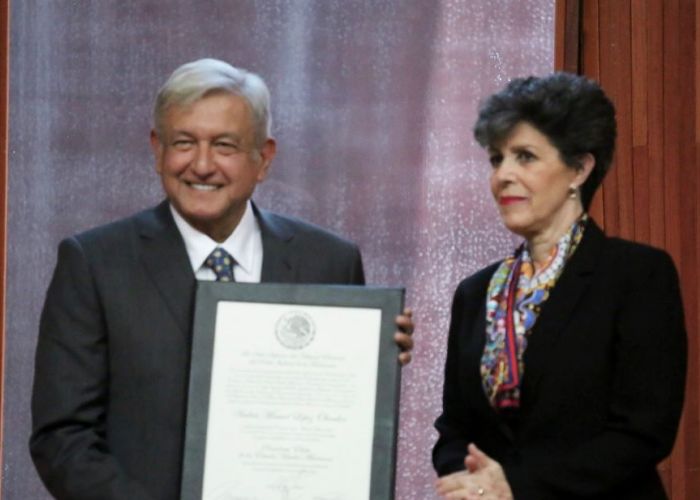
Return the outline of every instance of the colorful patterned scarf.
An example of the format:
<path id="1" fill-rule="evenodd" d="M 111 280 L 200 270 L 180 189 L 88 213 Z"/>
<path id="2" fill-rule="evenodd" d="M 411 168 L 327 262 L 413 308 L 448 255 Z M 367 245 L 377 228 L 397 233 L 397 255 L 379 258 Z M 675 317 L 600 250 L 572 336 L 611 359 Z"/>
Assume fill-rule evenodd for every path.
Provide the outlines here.
<path id="1" fill-rule="evenodd" d="M 487 292 L 486 319 L 486 342 L 481 361 L 481 373 L 484 390 L 494 408 L 517 408 L 520 404 L 520 384 L 524 371 L 523 359 L 528 337 L 538 317 L 542 306 L 563 270 L 564 266 L 577 247 L 583 235 L 588 216 L 584 213 L 571 227 L 552 250 L 546 265 L 536 272 L 527 246 L 523 243 L 514 254 L 503 261 L 491 279 Z"/>

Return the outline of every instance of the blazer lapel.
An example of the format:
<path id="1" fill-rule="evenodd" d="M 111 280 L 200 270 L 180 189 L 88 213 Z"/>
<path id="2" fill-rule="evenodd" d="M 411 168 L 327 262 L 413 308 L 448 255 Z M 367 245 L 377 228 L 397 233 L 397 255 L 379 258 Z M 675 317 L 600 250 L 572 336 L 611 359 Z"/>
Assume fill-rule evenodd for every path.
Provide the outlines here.
<path id="1" fill-rule="evenodd" d="M 192 311 L 196 282 L 182 238 L 173 220 L 168 203 L 164 201 L 154 209 L 144 213 L 137 221 L 141 245 L 141 255 L 142 261 L 155 286 L 161 295 L 169 311 L 184 334 L 188 335 L 191 328 Z"/>
<path id="2" fill-rule="evenodd" d="M 565 268 L 544 305 L 528 339 L 528 345 L 524 355 L 525 372 L 523 379 L 523 396 L 536 393 L 536 385 L 547 370 L 550 362 L 553 358 L 556 345 L 574 314 L 576 306 L 589 288 L 594 269 L 605 239 L 604 233 L 591 219 L 579 246 Z"/>
<path id="3" fill-rule="evenodd" d="M 478 313 L 474 322 L 474 330 L 471 336 L 471 344 L 465 347 L 469 357 L 473 356 L 476 358 L 466 361 L 467 365 L 477 367 L 476 373 L 470 377 L 471 388 L 468 392 L 479 412 L 486 416 L 485 421 L 489 421 L 495 423 L 499 430 L 511 441 L 515 441 L 515 435 L 512 429 L 506 423 L 502 417 L 494 408 L 489 401 L 483 388 L 480 370 L 481 364 L 481 358 L 483 353 L 486 340 L 486 287 L 484 287 L 484 297 L 481 301 Z"/>
<path id="4" fill-rule="evenodd" d="M 297 261 L 291 249 L 294 236 L 294 231 L 280 219 L 269 212 L 258 209 L 253 203 L 253 209 L 261 229 L 263 249 L 263 261 L 261 275 L 261 282 L 276 282 L 287 283 L 296 281 Z"/>

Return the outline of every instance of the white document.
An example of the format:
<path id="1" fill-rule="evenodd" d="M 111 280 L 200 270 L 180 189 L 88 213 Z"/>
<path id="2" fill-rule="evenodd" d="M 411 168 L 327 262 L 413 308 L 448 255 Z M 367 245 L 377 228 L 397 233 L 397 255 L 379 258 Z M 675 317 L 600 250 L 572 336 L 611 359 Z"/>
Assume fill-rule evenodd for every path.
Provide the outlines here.
<path id="1" fill-rule="evenodd" d="M 206 500 L 353 500 L 369 498 L 370 488 L 381 309 L 233 302 L 219 302 L 217 313 L 202 498 Z"/>

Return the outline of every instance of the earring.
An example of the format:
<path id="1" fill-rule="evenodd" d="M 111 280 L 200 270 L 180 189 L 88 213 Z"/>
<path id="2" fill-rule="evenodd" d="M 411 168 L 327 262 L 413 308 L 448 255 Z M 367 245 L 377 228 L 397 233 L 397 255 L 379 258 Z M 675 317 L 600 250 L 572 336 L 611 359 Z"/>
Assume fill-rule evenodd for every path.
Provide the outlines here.
<path id="1" fill-rule="evenodd" d="M 578 198 L 579 192 L 578 193 L 578 188 L 573 184 L 571 184 L 568 189 L 568 196 L 570 199 L 574 199 Z"/>

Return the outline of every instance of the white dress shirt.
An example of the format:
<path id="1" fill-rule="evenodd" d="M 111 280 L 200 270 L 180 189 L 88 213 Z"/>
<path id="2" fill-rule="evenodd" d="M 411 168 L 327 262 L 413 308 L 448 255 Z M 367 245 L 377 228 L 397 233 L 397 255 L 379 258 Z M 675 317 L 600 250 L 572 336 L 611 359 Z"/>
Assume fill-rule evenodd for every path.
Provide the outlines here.
<path id="1" fill-rule="evenodd" d="M 244 282 L 259 283 L 261 275 L 263 254 L 262 237 L 259 225 L 253 211 L 251 202 L 248 201 L 243 215 L 239 223 L 230 236 L 224 242 L 219 243 L 190 225 L 177 211 L 171 204 L 170 209 L 178 229 L 183 238 L 185 245 L 195 276 L 198 280 L 214 281 L 216 277 L 214 272 L 203 263 L 216 247 L 220 247 L 227 251 L 235 260 L 233 272 L 236 282 Z"/>

